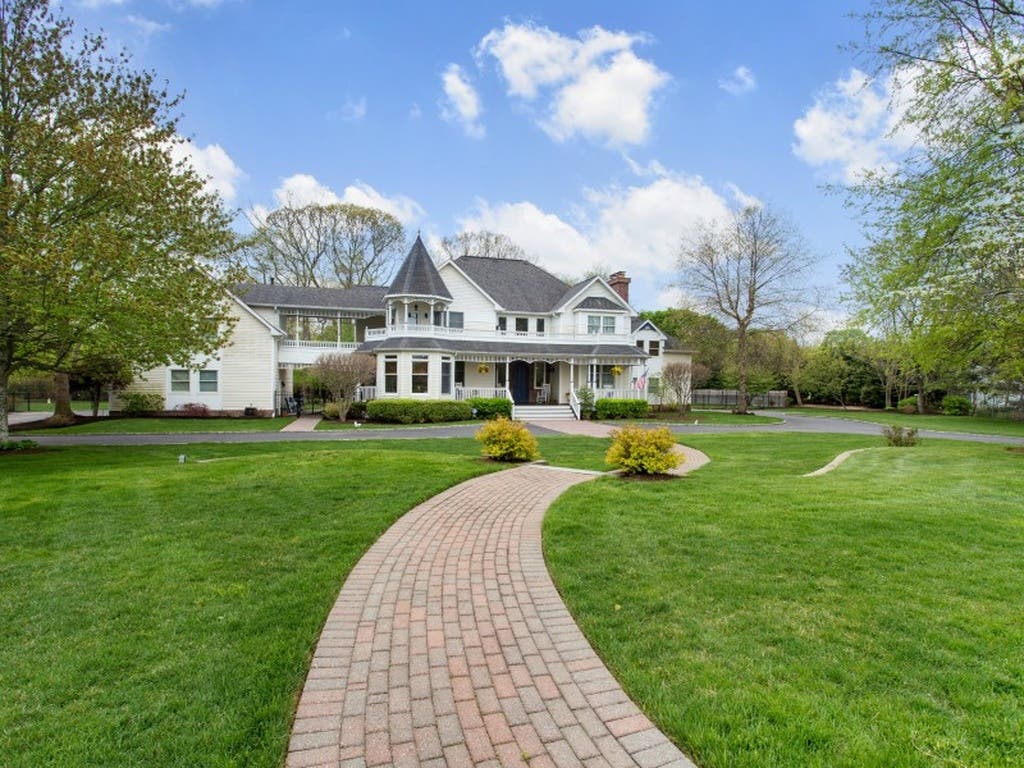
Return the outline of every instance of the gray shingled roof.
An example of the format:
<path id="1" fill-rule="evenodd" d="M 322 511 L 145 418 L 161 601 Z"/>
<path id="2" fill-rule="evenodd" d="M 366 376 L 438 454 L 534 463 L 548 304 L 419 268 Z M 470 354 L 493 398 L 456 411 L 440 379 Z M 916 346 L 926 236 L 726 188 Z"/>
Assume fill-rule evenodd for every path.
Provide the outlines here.
<path id="1" fill-rule="evenodd" d="M 649 357 L 635 346 L 620 344 L 544 344 L 521 342 L 485 341 L 476 341 L 464 339 L 421 337 L 396 337 L 366 342 L 357 349 L 362 352 L 386 352 L 412 350 L 434 350 L 483 354 L 492 354 L 501 356 L 522 354 L 536 356 L 617 357 L 640 359 Z"/>
<path id="2" fill-rule="evenodd" d="M 384 311 L 384 296 L 387 289 L 381 286 L 358 286 L 351 288 L 331 288 L 296 286 L 252 284 L 236 286 L 233 291 L 242 301 L 251 306 L 290 307 L 308 309 L 342 309 Z"/>
<path id="3" fill-rule="evenodd" d="M 566 294 L 567 286 L 563 281 L 538 266 L 523 260 L 470 256 L 457 258 L 454 263 L 461 269 L 505 310 L 535 313 L 548 313 L 560 306 L 562 297 Z"/>
<path id="4" fill-rule="evenodd" d="M 439 273 L 428 253 L 419 235 L 387 291 L 387 296 L 435 296 L 450 299 L 452 298 Z"/>
<path id="5" fill-rule="evenodd" d="M 575 309 L 613 310 L 620 311 L 624 311 L 621 305 L 605 297 L 588 297 L 575 306 Z"/>

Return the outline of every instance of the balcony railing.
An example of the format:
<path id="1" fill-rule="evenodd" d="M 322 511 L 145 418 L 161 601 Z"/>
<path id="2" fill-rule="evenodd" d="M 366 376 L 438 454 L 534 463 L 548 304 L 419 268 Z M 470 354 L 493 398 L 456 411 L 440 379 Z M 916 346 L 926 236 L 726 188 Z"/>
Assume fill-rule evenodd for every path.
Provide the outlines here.
<path id="1" fill-rule="evenodd" d="M 314 340 L 290 339 L 285 339 L 281 344 L 286 347 L 309 349 L 340 350 L 354 350 L 359 346 L 359 342 L 345 342 Z"/>
<path id="2" fill-rule="evenodd" d="M 499 339 L 532 342 L 551 342 L 564 341 L 597 343 L 619 343 L 630 342 L 632 337 L 628 334 L 553 333 L 546 332 L 506 330 L 491 328 L 453 328 L 432 325 L 396 324 L 386 328 L 366 329 L 366 340 L 381 339 L 391 336 L 454 337 L 478 340 L 490 340 Z"/>

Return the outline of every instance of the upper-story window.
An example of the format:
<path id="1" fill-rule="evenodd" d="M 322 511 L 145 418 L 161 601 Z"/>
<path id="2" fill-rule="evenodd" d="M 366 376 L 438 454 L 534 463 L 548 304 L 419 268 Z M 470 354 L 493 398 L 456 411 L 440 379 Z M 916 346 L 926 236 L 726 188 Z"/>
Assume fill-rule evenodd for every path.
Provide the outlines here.
<path id="1" fill-rule="evenodd" d="M 503 332 L 507 330 L 507 318 L 503 316 L 499 316 L 497 322 L 497 327 L 499 331 Z"/>
<path id="2" fill-rule="evenodd" d="M 450 311 L 448 314 L 448 326 L 451 328 L 457 328 L 461 329 L 464 328 L 464 312 L 456 312 Z"/>
<path id="3" fill-rule="evenodd" d="M 653 357 L 660 356 L 660 341 L 656 340 L 651 340 L 648 344 L 648 354 Z"/>
<path id="4" fill-rule="evenodd" d="M 539 336 L 545 333 L 545 318 L 537 318 L 536 323 L 536 331 Z"/>
<path id="5" fill-rule="evenodd" d="M 517 334 L 527 334 L 529 330 L 529 318 L 523 317 L 517 317 L 515 320 L 515 330 Z"/>
<path id="6" fill-rule="evenodd" d="M 616 320 L 614 316 L 587 315 L 587 334 L 614 334 L 616 331 Z"/>

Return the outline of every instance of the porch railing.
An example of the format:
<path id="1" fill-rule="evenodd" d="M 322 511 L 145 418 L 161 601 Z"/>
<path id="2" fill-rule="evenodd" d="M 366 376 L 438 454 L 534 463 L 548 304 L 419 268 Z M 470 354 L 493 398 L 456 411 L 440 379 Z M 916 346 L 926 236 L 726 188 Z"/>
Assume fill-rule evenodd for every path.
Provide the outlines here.
<path id="1" fill-rule="evenodd" d="M 353 350 L 360 346 L 358 342 L 345 342 L 314 340 L 290 339 L 285 339 L 281 344 L 286 347 L 312 349 Z"/>
<path id="2" fill-rule="evenodd" d="M 356 390 L 356 401 L 363 402 L 367 402 L 376 399 L 377 393 L 377 386 L 359 386 Z"/>
<path id="3" fill-rule="evenodd" d="M 576 391 L 574 389 L 569 391 L 569 404 L 576 419 L 580 421 L 581 415 L 581 405 Z"/>
<path id="4" fill-rule="evenodd" d="M 617 399 L 636 399 L 647 400 L 647 395 L 646 389 L 637 389 L 633 388 L 621 389 L 612 389 L 601 388 L 593 390 L 595 400 L 612 398 Z"/>
<path id="5" fill-rule="evenodd" d="M 460 387 L 456 386 L 454 390 L 455 399 L 460 401 L 472 398 L 503 398 L 507 396 L 507 389 L 503 387 Z"/>

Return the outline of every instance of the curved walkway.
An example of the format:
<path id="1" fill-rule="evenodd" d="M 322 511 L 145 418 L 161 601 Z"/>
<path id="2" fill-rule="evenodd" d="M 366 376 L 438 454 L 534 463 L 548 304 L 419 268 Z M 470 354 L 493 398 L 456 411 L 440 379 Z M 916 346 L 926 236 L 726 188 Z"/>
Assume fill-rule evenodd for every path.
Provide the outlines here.
<path id="1" fill-rule="evenodd" d="M 592 473 L 530 465 L 473 479 L 434 497 L 404 516 L 377 541 L 351 572 L 324 627 L 298 707 L 286 766 L 465 766 L 550 768 L 554 766 L 693 767 L 691 763 L 630 701 L 574 624 L 546 571 L 541 546 L 541 522 L 547 507 L 567 488 L 594 477 Z"/>

